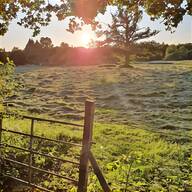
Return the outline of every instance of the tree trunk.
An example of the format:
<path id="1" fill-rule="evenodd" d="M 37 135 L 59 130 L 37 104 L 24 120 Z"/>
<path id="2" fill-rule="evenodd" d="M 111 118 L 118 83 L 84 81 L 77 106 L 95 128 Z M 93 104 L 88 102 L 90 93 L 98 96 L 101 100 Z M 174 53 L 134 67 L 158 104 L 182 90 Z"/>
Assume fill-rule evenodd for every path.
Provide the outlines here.
<path id="1" fill-rule="evenodd" d="M 129 52 L 126 51 L 125 54 L 125 62 L 124 66 L 127 67 L 132 68 L 132 66 L 130 64 L 129 66 L 130 58 Z"/>
<path id="2" fill-rule="evenodd" d="M 129 66 L 129 58 L 130 60 L 128 53 L 126 51 L 125 60 L 125 66 Z"/>

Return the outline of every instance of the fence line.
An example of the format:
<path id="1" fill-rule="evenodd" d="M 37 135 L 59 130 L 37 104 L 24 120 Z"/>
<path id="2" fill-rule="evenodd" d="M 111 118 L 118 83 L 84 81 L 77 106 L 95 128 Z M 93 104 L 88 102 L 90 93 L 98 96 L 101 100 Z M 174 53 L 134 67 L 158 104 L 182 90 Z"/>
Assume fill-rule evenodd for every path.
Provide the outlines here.
<path id="1" fill-rule="evenodd" d="M 28 177 L 27 181 L 7 174 L 3 175 L 7 177 L 16 181 L 24 184 L 29 187 L 39 189 L 48 192 L 52 192 L 51 190 L 44 188 L 33 183 L 33 174 L 36 172 L 40 172 L 61 178 L 66 180 L 66 182 L 74 186 L 77 186 L 77 192 L 87 192 L 89 162 L 90 162 L 104 192 L 110 192 L 110 189 L 91 151 L 93 128 L 94 116 L 95 106 L 94 102 L 86 101 L 85 104 L 85 108 L 84 125 L 73 123 L 66 122 L 62 121 L 52 120 L 40 118 L 28 116 L 19 116 L 11 113 L 7 114 L 0 114 L 0 159 L 6 162 L 13 163 L 25 167 L 28 171 Z M 43 137 L 35 135 L 34 126 L 37 121 L 44 122 L 74 126 L 80 128 L 82 128 L 83 132 L 82 145 L 77 143 L 70 142 Z M 34 139 L 39 139 L 48 141 L 67 145 L 71 145 L 75 147 L 81 147 L 80 162 L 77 162 L 61 158 L 44 153 L 33 150 Z M 78 171 L 79 176 L 78 181 L 70 177 L 61 175 L 57 173 L 36 167 L 33 164 L 33 159 L 34 155 L 38 155 L 53 159 L 58 160 L 64 163 L 70 163 L 79 167 L 79 173 Z M 3 122 L 4 116 L 9 117 L 13 115 L 16 118 L 27 119 L 31 120 L 30 134 L 19 132 L 10 129 L 12 128 L 7 129 L 3 128 Z M 8 144 L 9 143 L 2 143 L 3 132 L 7 132 L 28 137 L 29 139 L 29 145 L 28 149 L 20 147 Z M 2 148 L 8 148 L 16 149 L 27 152 L 29 157 L 28 161 L 29 162 L 25 163 L 8 158 L 3 157 L 1 151 Z M 4 173 L 0 164 L 1 170 L 0 168 L 0 173 Z"/>

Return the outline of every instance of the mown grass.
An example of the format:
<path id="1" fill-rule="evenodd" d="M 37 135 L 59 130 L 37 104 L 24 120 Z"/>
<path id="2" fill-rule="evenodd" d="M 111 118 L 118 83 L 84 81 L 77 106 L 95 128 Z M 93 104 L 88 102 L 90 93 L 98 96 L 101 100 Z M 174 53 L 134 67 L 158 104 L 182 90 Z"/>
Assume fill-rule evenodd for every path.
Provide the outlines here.
<path id="1" fill-rule="evenodd" d="M 192 92 L 191 86 L 192 80 L 191 72 L 192 66 L 190 62 L 181 62 L 171 65 L 155 65 L 149 64 L 135 65 L 134 69 L 98 67 L 56 68 L 41 68 L 35 71 L 18 74 L 24 85 L 20 92 L 8 100 L 14 108 L 21 113 L 45 117 L 57 118 L 61 120 L 76 122 L 83 124 L 84 107 L 83 105 L 86 98 L 96 99 L 96 108 L 94 130 L 94 142 L 92 150 L 102 169 L 113 191 L 146 192 L 178 192 L 176 191 L 188 192 L 192 192 L 192 157 L 191 153 L 192 145 L 192 129 L 191 118 L 192 110 L 191 106 Z M 36 134 L 48 137 L 81 143 L 82 131 L 72 127 L 65 127 L 57 125 L 44 123 L 39 123 L 34 126 Z M 73 147 L 61 146 L 47 142 L 35 141 L 35 147 L 39 150 L 54 155 L 79 161 L 80 150 Z M 78 177 L 76 168 L 69 165 L 59 164 L 41 157 L 37 156 L 34 160 L 37 166 L 53 169 L 76 178 Z M 36 182 L 56 191 L 64 190 L 73 191 L 73 189 L 62 180 L 51 178 L 46 175 L 42 177 L 36 174 Z M 22 120 L 16 120 L 6 121 L 6 126 L 20 131 L 29 132 L 30 122 Z M 89 191 L 93 192 L 101 191 L 101 188 L 94 174 L 90 172 Z M 27 147 L 27 142 L 26 138 L 18 138 L 8 134 L 6 137 L 7 142 Z M 12 151 L 8 150 L 7 153 L 17 159 L 21 159 L 27 162 L 27 155 L 17 151 Z M 22 176 L 27 174 L 20 169 Z M 19 174 L 17 170 L 11 174 Z M 5 170 L 10 172 L 10 168 Z"/>

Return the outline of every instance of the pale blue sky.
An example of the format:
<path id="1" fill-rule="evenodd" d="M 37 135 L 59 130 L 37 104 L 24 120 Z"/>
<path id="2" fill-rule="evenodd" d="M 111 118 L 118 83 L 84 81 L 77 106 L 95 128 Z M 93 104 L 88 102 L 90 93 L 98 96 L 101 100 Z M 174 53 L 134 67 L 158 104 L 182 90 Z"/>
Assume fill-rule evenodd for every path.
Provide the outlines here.
<path id="1" fill-rule="evenodd" d="M 175 32 L 171 34 L 170 32 L 165 30 L 165 26 L 158 21 L 152 22 L 149 17 L 145 14 L 140 24 L 141 27 L 148 27 L 162 31 L 158 35 L 146 40 L 154 40 L 158 42 L 164 42 L 169 44 L 188 43 L 192 43 L 192 17 L 188 16 L 185 16 L 183 21 L 178 27 Z M 71 45 L 76 46 L 81 46 L 85 44 L 83 44 L 82 35 L 85 33 L 89 33 L 91 37 L 95 36 L 93 30 L 92 32 L 90 26 L 85 26 L 83 30 L 85 32 L 76 32 L 74 35 L 66 31 L 67 25 L 67 21 L 58 21 L 54 16 L 49 26 L 45 27 L 42 27 L 40 35 L 33 39 L 38 39 L 43 36 L 43 37 L 47 36 L 51 38 L 55 46 L 60 44 L 61 42 L 65 42 Z M 10 51 L 14 46 L 18 47 L 22 49 L 24 48 L 29 38 L 32 38 L 32 31 L 17 25 L 15 20 L 9 25 L 9 31 L 2 37 L 0 37 L 0 47 Z M 101 20 L 106 23 L 111 21 L 110 20 L 109 10 L 104 16 L 100 15 L 97 17 Z"/>

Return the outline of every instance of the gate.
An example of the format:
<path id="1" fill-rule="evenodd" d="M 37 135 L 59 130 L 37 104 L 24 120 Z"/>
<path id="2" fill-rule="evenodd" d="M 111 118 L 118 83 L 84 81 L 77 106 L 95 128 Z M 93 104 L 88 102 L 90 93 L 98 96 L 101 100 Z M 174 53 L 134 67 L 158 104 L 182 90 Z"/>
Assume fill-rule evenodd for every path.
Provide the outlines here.
<path id="1" fill-rule="evenodd" d="M 89 161 L 96 175 L 104 192 L 109 192 L 110 189 L 99 167 L 95 158 L 91 151 L 93 129 L 94 113 L 95 106 L 94 102 L 86 101 L 85 106 L 84 125 L 74 123 L 52 120 L 27 116 L 20 116 L 20 118 L 29 120 L 31 121 L 30 132 L 29 134 L 14 130 L 12 130 L 10 126 L 9 129 L 5 128 L 3 121 L 7 114 L 0 114 L 0 152 L 1 168 L 0 172 L 3 176 L 13 180 L 16 182 L 19 182 L 33 189 L 39 189 L 48 192 L 53 192 L 53 191 L 33 183 L 33 175 L 38 172 L 50 175 L 59 178 L 63 179 L 71 185 L 75 186 L 78 192 L 86 192 L 88 183 Z M 83 128 L 83 136 L 81 144 L 76 143 L 68 141 L 60 140 L 55 139 L 36 135 L 35 133 L 34 126 L 36 122 L 45 122 L 53 124 L 57 124 L 76 127 L 77 128 Z M 49 142 L 54 142 L 58 144 L 71 145 L 71 146 L 81 148 L 80 156 L 80 160 L 77 162 L 70 160 L 65 159 L 45 153 L 43 153 L 33 149 L 34 143 L 34 139 L 38 139 Z M 49 158 L 60 161 L 63 163 L 67 163 L 72 164 L 78 166 L 78 178 L 76 181 L 75 179 L 65 175 L 61 175 L 55 172 L 40 168 L 35 166 L 33 160 L 34 155 L 38 155 L 45 158 Z M 27 170 L 27 175 L 24 179 L 16 177 L 12 175 L 3 173 L 2 166 L 2 162 L 6 162 L 21 166 Z M 28 147 L 24 148 L 9 144 L 5 142 L 1 142 L 4 136 L 4 132 L 10 133 L 16 135 L 24 136 L 29 138 Z M 2 154 L 2 149 L 7 149 L 5 148 L 16 149 L 28 153 L 28 161 L 27 163 L 7 157 Z"/>

